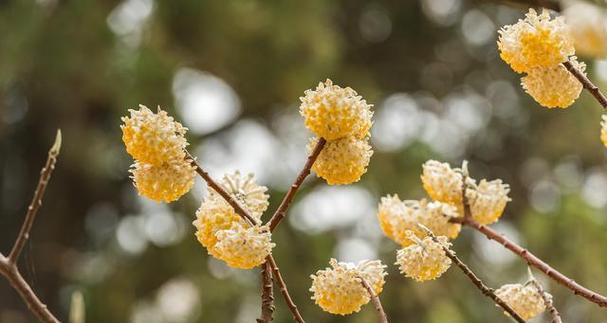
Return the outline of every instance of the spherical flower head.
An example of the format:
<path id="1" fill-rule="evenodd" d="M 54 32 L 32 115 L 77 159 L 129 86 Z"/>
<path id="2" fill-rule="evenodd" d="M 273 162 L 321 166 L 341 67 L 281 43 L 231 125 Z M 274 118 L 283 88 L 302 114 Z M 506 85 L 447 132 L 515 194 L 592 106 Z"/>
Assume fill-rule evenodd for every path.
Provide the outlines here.
<path id="1" fill-rule="evenodd" d="M 400 271 L 406 276 L 420 282 L 429 280 L 433 280 L 440 277 L 451 265 L 452 261 L 446 254 L 442 246 L 451 247 L 447 237 L 442 236 L 436 237 L 440 242 L 435 242 L 430 236 L 422 239 L 416 238 L 413 232 L 410 232 L 411 239 L 417 242 L 398 251 L 396 264 L 400 266 Z"/>
<path id="2" fill-rule="evenodd" d="M 551 67 L 542 67 L 534 68 L 528 71 L 528 75 L 521 78 L 521 84 L 524 90 L 530 95 L 541 105 L 548 108 L 567 108 L 578 98 L 583 88 L 583 84 L 563 66 L 559 64 Z M 577 59 L 574 55 L 570 60 L 573 66 L 584 74 L 586 65 L 577 61 Z"/>
<path id="3" fill-rule="evenodd" d="M 457 223 L 451 223 L 450 220 L 462 216 L 454 206 L 440 202 L 429 202 L 424 199 L 420 201 L 412 200 L 400 201 L 397 196 L 388 196 L 383 198 L 380 203 L 378 215 L 380 226 L 387 237 L 405 247 L 412 245 L 416 242 L 410 239 L 411 232 L 418 238 L 423 238 L 427 236 L 426 232 L 419 228 L 418 224 L 424 225 L 437 235 L 445 236 L 453 240 L 458 236 L 461 229 L 461 225 Z"/>
<path id="4" fill-rule="evenodd" d="M 177 122 L 164 111 L 159 108 L 156 114 L 143 105 L 140 105 L 140 110 L 129 109 L 130 117 L 122 117 L 124 123 L 121 127 L 123 134 L 122 138 L 128 152 L 132 157 L 140 162 L 157 166 L 169 161 L 185 158 L 184 148 L 186 147 L 187 143 L 185 136 L 187 129 Z"/>
<path id="5" fill-rule="evenodd" d="M 267 187 L 259 185 L 255 182 L 255 178 L 253 174 L 241 175 L 240 171 L 234 171 L 236 172 L 224 176 L 220 183 L 223 188 L 233 197 L 254 217 L 259 219 L 269 205 L 269 195 L 266 193 Z M 224 199 L 218 193 L 211 189 L 209 191 L 209 199 Z"/>
<path id="6" fill-rule="evenodd" d="M 165 162 L 157 166 L 137 161 L 132 166 L 131 170 L 133 182 L 139 194 L 158 202 L 172 202 L 178 199 L 185 194 L 192 188 L 196 174 L 195 167 L 191 165 L 191 160 L 181 159 L 178 159 L 167 162 Z"/>
<path id="7" fill-rule="evenodd" d="M 488 181 L 482 179 L 479 184 L 468 187 L 466 191 L 466 195 L 470 208 L 471 215 L 474 220 L 481 224 L 487 225 L 495 222 L 500 218 L 503 213 L 507 203 L 511 200 L 508 196 L 510 190 L 509 185 L 505 184 L 499 179 Z"/>
<path id="8" fill-rule="evenodd" d="M 593 4 L 578 1 L 568 7 L 562 12 L 570 28 L 576 51 L 579 55 L 597 58 L 602 58 L 607 56 L 607 24 L 601 8 Z"/>
<path id="9" fill-rule="evenodd" d="M 222 230 L 227 230 L 231 228 L 236 224 L 243 226 L 248 225 L 225 200 L 219 199 L 205 199 L 196 213 L 196 219 L 193 223 L 197 230 L 195 235 L 200 243 L 207 248 L 208 253 L 217 257 L 214 252 L 214 248 L 218 241 L 216 234 Z"/>
<path id="10" fill-rule="evenodd" d="M 213 254 L 219 259 L 225 261 L 228 266 L 241 269 L 250 269 L 264 263 L 265 259 L 270 253 L 275 244 L 271 242 L 271 234 L 267 226 L 258 226 L 246 227 L 237 223 L 227 230 L 220 230 L 215 234 L 218 241 L 213 248 Z"/>
<path id="11" fill-rule="evenodd" d="M 383 290 L 383 287 L 385 283 L 385 277 L 387 274 L 385 271 L 386 265 L 383 265 L 380 260 L 364 260 L 359 262 L 356 268 L 359 272 L 360 277 L 362 277 L 371 287 L 373 291 L 376 296 L 380 294 Z"/>
<path id="12" fill-rule="evenodd" d="M 423 171 L 421 177 L 422 183 L 424 188 L 430 197 L 434 200 L 458 206 L 462 205 L 463 193 L 463 183 L 464 177 L 461 169 L 452 169 L 448 163 L 443 163 L 433 160 L 429 160 L 422 165 Z"/>
<path id="13" fill-rule="evenodd" d="M 601 140 L 605 147 L 607 147 L 607 115 L 603 115 L 602 117 L 601 126 L 601 134 L 600 136 Z"/>
<path id="14" fill-rule="evenodd" d="M 304 118 L 306 127 L 313 132 L 316 136 L 324 138 L 328 140 L 334 140 L 349 136 L 354 136 L 361 139 L 366 137 L 372 124 L 371 118 L 373 114 L 370 105 L 352 89 L 348 87 L 344 88 L 333 84 L 332 81 L 327 79 L 324 83 L 319 83 L 318 87 L 314 90 L 309 90 L 305 91 L 305 96 L 300 97 L 301 102 L 300 113 Z"/>
<path id="15" fill-rule="evenodd" d="M 317 271 L 316 275 L 311 275 L 312 283 L 310 290 L 313 294 L 312 299 L 325 311 L 334 314 L 346 315 L 359 311 L 361 307 L 369 302 L 370 298 L 369 294 L 362 284 L 360 278 L 361 273 L 355 264 L 338 262 L 334 259 L 329 260 L 332 267 Z"/>
<path id="16" fill-rule="evenodd" d="M 313 165 L 312 170 L 320 177 L 324 178 L 329 185 L 337 185 L 350 184 L 358 181 L 364 173 L 366 173 L 368 164 L 373 153 L 371 147 L 365 139 L 359 139 L 350 135 L 349 137 L 327 142 Z M 307 147 L 310 152 L 316 145 L 317 139 L 313 139 Z"/>
<path id="17" fill-rule="evenodd" d="M 563 17 L 558 17 L 552 20 L 547 10 L 543 10 L 539 16 L 535 10 L 530 9 L 524 20 L 519 20 L 516 24 L 504 26 L 499 32 L 498 47 L 502 59 L 511 66 L 513 70 L 519 73 L 527 72 L 534 68 L 541 67 L 552 67 L 561 63 L 567 60 L 568 56 L 575 54 L 575 49 L 569 27 L 567 26 Z"/>
<path id="18" fill-rule="evenodd" d="M 505 284 L 495 291 L 496 296 L 497 296 L 507 304 L 519 315 L 525 320 L 529 320 L 545 311 L 545 303 L 540 293 L 534 285 L 530 284 L 523 285 L 519 284 Z"/>

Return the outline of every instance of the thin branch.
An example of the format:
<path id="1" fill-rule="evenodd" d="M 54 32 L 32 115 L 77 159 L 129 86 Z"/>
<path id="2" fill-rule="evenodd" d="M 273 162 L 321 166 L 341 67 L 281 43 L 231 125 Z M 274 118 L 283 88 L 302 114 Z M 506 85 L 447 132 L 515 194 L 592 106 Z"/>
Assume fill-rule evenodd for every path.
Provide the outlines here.
<path id="1" fill-rule="evenodd" d="M 373 289 L 365 279 L 361 276 L 359 276 L 359 280 L 360 279 L 363 286 L 367 291 L 374 305 L 376 310 L 378 313 L 379 319 L 381 323 L 388 323 L 387 315 L 386 315 L 380 300 L 373 290 Z"/>
<path id="2" fill-rule="evenodd" d="M 56 164 L 61 145 L 61 131 L 58 129 L 54 143 L 49 151 L 45 166 L 41 170 L 39 181 L 35 190 L 34 196 L 27 210 L 26 216 L 12 249 L 8 257 L 9 264 L 13 264 L 16 263 L 22 251 L 24 246 L 29 238 L 31 229 L 38 211 L 42 203 L 42 201 L 46 188 Z"/>
<path id="3" fill-rule="evenodd" d="M 284 298 L 286 303 L 292 314 L 295 321 L 299 323 L 305 323 L 305 322 L 298 309 L 297 306 L 292 299 L 282 276 L 274 258 L 270 254 L 265 261 L 270 263 L 273 273 L 274 280 L 280 288 L 280 291 Z"/>
<path id="4" fill-rule="evenodd" d="M 493 240 L 501 244 L 508 249 L 522 258 L 531 266 L 536 268 L 560 284 L 570 289 L 575 294 L 583 297 L 592 302 L 597 304 L 602 307 L 607 307 L 607 297 L 582 286 L 577 283 L 572 279 L 568 277 L 556 270 L 526 249 L 513 242 L 503 235 L 486 226 L 479 223 L 470 218 L 459 219 L 456 219 L 456 221 L 473 228 L 485 235 L 488 239 Z"/>
<path id="5" fill-rule="evenodd" d="M 298 175 L 296 179 L 281 202 L 278 208 L 273 215 L 269 222 L 270 231 L 273 231 L 286 215 L 286 213 L 293 199 L 299 188 L 305 179 L 310 173 L 311 168 L 321 152 L 327 142 L 324 138 L 320 138 L 317 143 L 312 152 L 309 156 L 303 168 Z"/>
<path id="6" fill-rule="evenodd" d="M 549 294 L 545 292 L 542 285 L 534 278 L 532 278 L 531 283 L 535 286 L 542 297 L 544 301 L 546 307 L 549 311 L 551 315 L 551 322 L 554 323 L 563 323 L 563 322 L 559 313 L 553 303 L 552 295 Z"/>
<path id="7" fill-rule="evenodd" d="M 607 111 L 607 98 L 593 82 L 585 75 L 580 70 L 576 69 L 570 61 L 567 61 L 562 63 L 565 68 L 575 77 L 581 82 L 584 88 L 590 92 L 601 106 Z"/>
<path id="8" fill-rule="evenodd" d="M 186 155 L 191 159 L 192 165 L 196 167 L 196 172 L 206 181 L 208 185 L 224 198 L 234 209 L 236 213 L 252 225 L 259 225 L 258 221 L 253 217 L 242 207 L 240 205 L 223 187 L 213 180 L 213 179 L 196 161 L 189 152 L 186 151 Z M 300 323 L 305 323 L 302 317 L 292 299 L 288 291 L 286 284 L 283 279 L 276 262 L 271 254 L 266 258 L 266 262 L 270 262 L 275 280 L 279 286 L 282 294 L 288 306 L 292 313 L 295 320 Z"/>
<path id="9" fill-rule="evenodd" d="M 257 323 L 270 323 L 273 319 L 273 313 L 275 309 L 273 302 L 274 301 L 273 290 L 272 268 L 269 262 L 265 262 L 261 267 L 261 280 L 262 284 L 261 289 L 261 296 L 262 300 L 261 305 L 261 315 L 259 319 L 257 319 Z"/>
<path id="10" fill-rule="evenodd" d="M 457 257 L 454 251 L 453 251 L 442 243 L 438 239 L 427 227 L 418 224 L 418 226 L 424 230 L 436 243 L 440 244 L 445 253 L 457 266 L 472 282 L 484 295 L 492 299 L 495 303 L 501 307 L 515 320 L 520 323 L 525 323 L 525 320 L 518 315 L 510 306 L 496 295 L 493 289 L 486 286 L 466 264 Z"/>

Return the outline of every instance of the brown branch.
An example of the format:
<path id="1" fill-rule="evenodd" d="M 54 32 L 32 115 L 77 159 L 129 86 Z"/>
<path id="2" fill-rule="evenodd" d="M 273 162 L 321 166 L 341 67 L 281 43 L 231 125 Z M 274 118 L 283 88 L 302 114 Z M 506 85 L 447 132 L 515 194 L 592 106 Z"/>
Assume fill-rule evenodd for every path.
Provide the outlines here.
<path id="1" fill-rule="evenodd" d="M 604 296 L 580 285 L 570 278 L 556 270 L 526 249 L 513 242 L 501 234 L 495 231 L 489 227 L 478 223 L 470 218 L 466 218 L 462 219 L 456 219 L 461 223 L 475 229 L 486 236 L 488 239 L 493 240 L 501 244 L 505 247 L 522 258 L 531 266 L 536 268 L 560 284 L 570 289 L 575 294 L 583 297 L 592 302 L 597 304 L 602 307 L 607 307 L 607 297 Z"/>
<path id="2" fill-rule="evenodd" d="M 558 311 L 554 305 L 553 302 L 552 296 L 544 291 L 543 286 L 534 278 L 532 278 L 531 283 L 535 286 L 542 297 L 544 301 L 546 307 L 549 311 L 551 315 L 551 319 L 552 323 L 563 323 L 563 322 Z"/>
<path id="3" fill-rule="evenodd" d="M 600 90 L 584 73 L 574 67 L 570 61 L 566 61 L 561 64 L 575 77 L 581 82 L 584 88 L 590 92 L 601 106 L 607 111 L 607 98 Z"/>
<path id="4" fill-rule="evenodd" d="M 299 323 L 305 323 L 305 322 L 298 309 L 297 306 L 292 299 L 282 276 L 274 258 L 271 255 L 266 258 L 266 262 L 270 263 L 273 273 L 274 280 L 280 288 L 280 291 L 288 307 L 292 313 L 294 320 Z"/>
<path id="5" fill-rule="evenodd" d="M 18 258 L 22 251 L 24 246 L 29 238 L 32 226 L 38 211 L 42 203 L 42 200 L 48 183 L 55 166 L 61 145 L 61 133 L 58 129 L 54 143 L 49 151 L 45 166 L 41 169 L 40 177 L 31 203 L 28 207 L 25 219 L 11 251 L 8 257 L 9 264 L 13 264 L 17 262 Z"/>
<path id="6" fill-rule="evenodd" d="M 363 286 L 367 291 L 374 305 L 379 317 L 379 319 L 381 323 L 388 323 L 387 315 L 386 315 L 380 300 L 379 299 L 379 298 L 375 293 L 372 288 L 366 280 L 361 276 L 359 276 L 359 280 L 360 279 Z"/>
<path id="7" fill-rule="evenodd" d="M 324 138 L 320 138 L 317 143 L 312 152 L 309 156 L 303 168 L 298 175 L 296 179 L 281 202 L 278 208 L 273 215 L 269 222 L 270 231 L 273 231 L 286 215 L 286 213 L 293 199 L 299 188 L 305 179 L 310 173 L 311 168 L 321 152 L 327 142 Z"/>
<path id="8" fill-rule="evenodd" d="M 191 159 L 192 165 L 196 167 L 196 172 L 206 181 L 208 185 L 224 198 L 234 209 L 236 213 L 252 225 L 259 225 L 258 221 L 247 212 L 236 200 L 204 170 L 201 167 L 186 149 L 186 156 Z M 279 286 L 282 294 L 288 306 L 292 313 L 295 320 L 300 323 L 305 323 L 302 317 L 292 299 L 289 293 L 286 285 L 280 273 L 278 265 L 271 254 L 266 258 L 266 262 L 270 262 L 275 280 Z"/>
<path id="9" fill-rule="evenodd" d="M 261 289 L 262 298 L 261 309 L 261 315 L 259 319 L 257 319 L 257 323 L 270 323 L 273 319 L 273 313 L 275 309 L 273 302 L 274 301 L 273 290 L 272 268 L 269 262 L 265 262 L 261 267 L 261 280 L 262 284 Z"/>
<path id="10" fill-rule="evenodd" d="M 58 130 L 54 143 L 48 153 L 48 157 L 44 167 L 42 168 L 40 178 L 34 194 L 33 200 L 27 210 L 25 218 L 19 233 L 8 257 L 0 253 L 0 275 L 4 276 L 21 297 L 26 304 L 29 310 L 37 317 L 39 321 L 46 323 L 58 323 L 59 321 L 49 310 L 46 305 L 42 302 L 21 275 L 17 266 L 17 261 L 30 235 L 30 232 L 38 210 L 41 205 L 45 190 L 55 166 L 61 145 L 61 132 Z"/>
<path id="11" fill-rule="evenodd" d="M 525 323 L 525 320 L 518 315 L 510 306 L 496 295 L 493 289 L 485 285 L 467 265 L 456 256 L 455 252 L 440 242 L 436 236 L 427 227 L 418 224 L 418 226 L 424 230 L 436 243 L 440 244 L 445 253 L 457 266 L 471 281 L 483 294 L 493 300 L 497 305 L 501 307 L 515 320 L 520 323 Z"/>

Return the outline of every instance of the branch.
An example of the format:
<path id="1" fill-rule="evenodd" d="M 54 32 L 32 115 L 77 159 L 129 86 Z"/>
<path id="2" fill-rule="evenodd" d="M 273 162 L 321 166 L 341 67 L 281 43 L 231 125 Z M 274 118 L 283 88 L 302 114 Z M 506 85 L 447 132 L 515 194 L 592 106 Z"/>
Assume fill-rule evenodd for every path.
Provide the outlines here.
<path id="1" fill-rule="evenodd" d="M 38 210 L 42 203 L 42 199 L 44 195 L 49 180 L 54 169 L 61 145 L 61 131 L 58 129 L 54 143 L 49 151 L 46 163 L 41 171 L 39 180 L 32 200 L 27 210 L 26 216 L 12 249 L 8 257 L 9 264 L 13 264 L 16 263 L 20 255 L 25 244 L 29 238 L 30 232 Z"/>
<path id="2" fill-rule="evenodd" d="M 570 289 L 575 294 L 583 297 L 592 302 L 597 304 L 602 307 L 607 307 L 607 297 L 606 297 L 580 285 L 570 278 L 556 270 L 526 249 L 513 242 L 501 234 L 495 231 L 489 227 L 478 223 L 470 218 L 465 218 L 463 219 L 457 219 L 463 224 L 469 226 L 475 229 L 486 236 L 488 239 L 493 240 L 501 244 L 505 247 L 522 258 L 531 266 L 536 268 L 560 284 Z"/>
<path id="3" fill-rule="evenodd" d="M 493 300 L 497 305 L 501 307 L 515 320 L 520 323 L 525 323 L 525 320 L 520 317 L 512 308 L 495 294 L 493 289 L 485 285 L 466 264 L 461 261 L 451 249 L 441 243 L 433 233 L 427 227 L 418 224 L 418 226 L 424 230 L 436 243 L 440 244 L 445 253 L 471 281 L 483 294 Z"/>
<path id="4" fill-rule="evenodd" d="M 542 297 L 543 300 L 551 315 L 552 319 L 552 323 L 563 323 L 563 322 L 558 311 L 554 305 L 553 300 L 551 295 L 545 292 L 542 286 L 536 279 L 532 277 L 531 281 L 530 281 L 536 288 Z"/>
<path id="5" fill-rule="evenodd" d="M 372 288 L 366 280 L 361 276 L 359 276 L 359 280 L 360 279 L 363 286 L 367 291 L 374 305 L 376 310 L 378 313 L 379 319 L 381 323 L 388 323 L 387 315 L 385 313 L 382 305 L 379 299 L 379 298 L 374 292 Z"/>
<path id="6" fill-rule="evenodd" d="M 4 276 L 21 297 L 26 304 L 29 310 L 37 317 L 39 321 L 46 323 L 59 323 L 59 320 L 49 311 L 47 307 L 37 296 L 21 275 L 17 266 L 17 261 L 22 251 L 24 246 L 29 238 L 30 232 L 38 210 L 41 205 L 45 190 L 55 166 L 61 145 L 61 133 L 58 129 L 54 144 L 48 152 L 48 157 L 44 167 L 42 168 L 40 178 L 34 194 L 33 200 L 28 208 L 24 221 L 9 256 L 7 258 L 0 252 L 0 275 Z"/>
<path id="7" fill-rule="evenodd" d="M 310 173 L 311 168 L 327 142 L 324 138 L 320 138 L 317 143 L 312 152 L 309 156 L 306 163 L 294 182 L 291 186 L 278 208 L 273 215 L 269 222 L 270 224 L 270 231 L 273 231 L 276 227 L 286 215 L 286 213 L 293 199 L 299 188 L 305 179 Z"/>
<path id="8" fill-rule="evenodd" d="M 607 111 L 607 97 L 601 92 L 599 88 L 591 82 L 586 75 L 574 67 L 570 61 L 566 61 L 561 64 L 575 77 L 581 82 L 584 88 L 590 92 L 601 106 Z"/>
<path id="9" fill-rule="evenodd" d="M 266 258 L 266 262 L 270 264 L 273 272 L 274 280 L 278 285 L 288 307 L 292 313 L 294 320 L 299 323 L 305 323 L 305 322 L 298 309 L 296 305 L 293 301 L 291 297 L 289 292 L 278 267 L 275 260 L 272 255 L 271 255 Z"/>
<path id="10" fill-rule="evenodd" d="M 257 323 L 270 323 L 273 319 L 273 313 L 275 308 L 273 304 L 274 298 L 273 293 L 272 274 L 272 270 L 271 265 L 266 261 L 261 267 L 261 275 L 262 287 L 261 285 L 262 292 L 261 315 L 259 319 L 257 319 Z"/>
<path id="11" fill-rule="evenodd" d="M 236 213 L 252 225 L 259 225 L 258 221 L 254 218 L 222 187 L 216 182 L 213 179 L 196 161 L 186 149 L 186 156 L 191 159 L 191 164 L 196 167 L 196 172 L 206 181 L 208 185 L 224 198 L 234 209 Z M 296 321 L 300 323 L 306 323 L 297 309 L 297 307 L 292 300 L 285 283 L 281 275 L 277 264 L 272 255 L 270 254 L 265 261 L 270 263 L 276 281 L 280 287 L 283 296 Z"/>

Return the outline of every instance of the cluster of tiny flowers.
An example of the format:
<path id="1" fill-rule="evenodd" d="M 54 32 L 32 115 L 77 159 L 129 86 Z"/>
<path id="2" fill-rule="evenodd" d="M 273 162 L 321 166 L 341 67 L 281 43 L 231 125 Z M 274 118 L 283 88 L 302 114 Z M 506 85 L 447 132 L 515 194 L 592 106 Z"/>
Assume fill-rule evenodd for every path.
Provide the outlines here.
<path id="1" fill-rule="evenodd" d="M 160 202 L 173 202 L 189 191 L 194 184 L 195 168 L 191 165 L 192 161 L 185 158 L 185 148 L 187 144 L 185 137 L 187 129 L 177 122 L 164 111 L 158 108 L 158 112 L 154 113 L 145 106 L 141 105 L 139 110 L 129 110 L 131 116 L 121 118 L 124 123 L 121 127 L 123 134 L 122 138 L 128 152 L 135 160 L 131 170 L 133 180 L 139 194 Z"/>
<path id="2" fill-rule="evenodd" d="M 304 118 L 304 122 L 307 128 L 315 134 L 316 138 L 312 139 L 308 148 L 311 153 L 320 137 L 328 141 L 311 169 L 320 177 L 326 180 L 329 185 L 340 185 L 353 183 L 359 180 L 366 171 L 373 152 L 368 142 L 369 133 L 372 123 L 373 113 L 369 104 L 351 88 L 344 88 L 333 84 L 331 80 L 327 80 L 319 84 L 315 90 L 307 90 L 301 99 L 300 113 Z"/>
<path id="3" fill-rule="evenodd" d="M 543 106 L 549 108 L 566 108 L 573 104 L 580 94 L 583 88 L 582 84 L 561 64 L 550 67 L 536 68 L 529 70 L 527 75 L 521 78 L 521 84 L 524 90 Z M 575 68 L 581 72 L 585 72 L 586 65 L 577 61 L 577 57 L 573 56 L 570 61 Z"/>
<path id="4" fill-rule="evenodd" d="M 327 142 L 314 163 L 311 169 L 319 176 L 325 179 L 329 185 L 335 185 L 348 184 L 357 182 L 366 171 L 371 157 L 373 153 L 371 147 L 366 140 L 357 138 L 353 136 L 347 137 Z M 319 139 L 314 138 L 309 144 L 308 149 L 311 153 Z"/>
<path id="5" fill-rule="evenodd" d="M 524 20 L 519 20 L 516 24 L 504 26 L 499 32 L 498 47 L 501 58 L 511 66 L 513 70 L 519 73 L 529 72 L 531 69 L 539 67 L 552 67 L 566 61 L 569 57 L 575 53 L 573 42 L 569 27 L 567 26 L 563 17 L 559 17 L 551 19 L 548 11 L 544 10 L 539 16 L 534 9 L 530 9 Z"/>
<path id="6" fill-rule="evenodd" d="M 489 181 L 482 179 L 478 185 L 473 184 L 466 189 L 466 197 L 470 206 L 470 212 L 473 219 L 481 224 L 490 224 L 495 222 L 500 218 L 503 213 L 507 203 L 510 201 L 508 194 L 510 190 L 509 185 L 502 183 L 502 180 L 498 179 L 491 181 Z"/>
<path id="7" fill-rule="evenodd" d="M 593 4 L 585 2 L 578 1 L 566 7 L 563 13 L 567 23 L 570 27 L 576 51 L 582 56 L 586 56 L 600 58 L 607 56 L 607 24 L 601 8 Z"/>
<path id="8" fill-rule="evenodd" d="M 325 311 L 334 314 L 346 315 L 359 311 L 361 307 L 369 302 L 370 296 L 368 292 L 362 284 L 361 278 L 365 280 L 372 288 L 376 296 L 383 290 L 385 272 L 384 270 L 385 266 L 379 261 L 363 261 L 356 265 L 351 263 L 338 262 L 334 259 L 330 259 L 330 263 L 331 267 L 317 271 L 316 275 L 311 275 L 312 283 L 310 290 L 313 294 L 312 299 Z"/>
<path id="9" fill-rule="evenodd" d="M 461 225 L 456 223 L 451 223 L 450 220 L 461 215 L 454 206 L 444 203 L 435 201 L 429 202 L 423 198 L 421 201 L 411 200 L 401 201 L 396 195 L 392 196 L 389 195 L 381 199 L 378 209 L 378 217 L 381 228 L 385 235 L 405 248 L 416 241 L 410 239 L 409 233 L 412 231 L 417 238 L 424 238 L 427 234 L 419 228 L 418 224 L 425 226 L 438 235 L 445 236 L 453 240 L 458 236 L 461 229 Z"/>
<path id="10" fill-rule="evenodd" d="M 421 178 L 423 186 L 428 195 L 434 200 L 458 206 L 462 204 L 463 195 L 464 179 L 461 169 L 452 169 L 448 163 L 443 163 L 433 160 L 429 160 L 423 164 Z"/>
<path id="11" fill-rule="evenodd" d="M 496 296 L 502 300 L 507 304 L 519 315 L 525 320 L 528 320 L 533 318 L 545 311 L 545 303 L 540 293 L 536 287 L 531 284 L 521 285 L 523 284 L 505 284 L 495 291 Z"/>
<path id="12" fill-rule="evenodd" d="M 607 147 L 607 115 L 603 115 L 602 117 L 601 126 L 601 134 L 600 136 L 601 140 L 605 147 Z"/>
<path id="13" fill-rule="evenodd" d="M 398 251 L 396 264 L 400 266 L 401 273 L 417 281 L 425 281 L 439 278 L 442 274 L 448 270 L 452 263 L 451 259 L 447 255 L 442 246 L 449 248 L 450 244 L 447 237 L 441 236 L 437 237 L 439 242 L 434 241 L 430 236 L 421 239 L 417 238 L 413 232 L 410 230 L 408 234 L 415 243 Z"/>
<path id="14" fill-rule="evenodd" d="M 204 200 L 202 204 L 196 213 L 196 219 L 193 223 L 197 230 L 195 235 L 201 244 L 207 249 L 208 253 L 216 258 L 224 261 L 230 266 L 235 268 L 248 269 L 260 265 L 269 254 L 274 245 L 271 241 L 271 235 L 267 227 L 257 225 L 251 226 L 235 212 L 234 208 L 227 203 L 218 193 L 211 189 L 208 198 Z M 219 184 L 248 211 L 259 224 L 261 216 L 268 206 L 269 195 L 265 194 L 267 187 L 256 185 L 253 174 L 243 176 L 237 171 L 224 177 Z"/>

